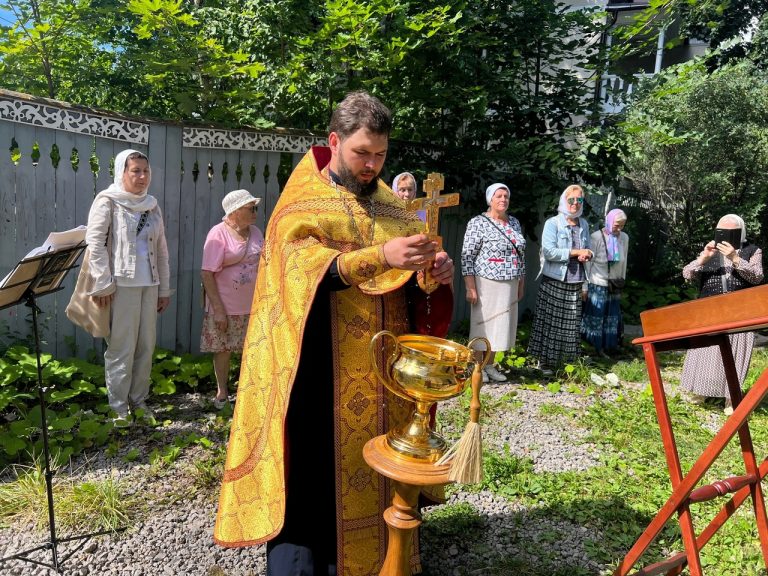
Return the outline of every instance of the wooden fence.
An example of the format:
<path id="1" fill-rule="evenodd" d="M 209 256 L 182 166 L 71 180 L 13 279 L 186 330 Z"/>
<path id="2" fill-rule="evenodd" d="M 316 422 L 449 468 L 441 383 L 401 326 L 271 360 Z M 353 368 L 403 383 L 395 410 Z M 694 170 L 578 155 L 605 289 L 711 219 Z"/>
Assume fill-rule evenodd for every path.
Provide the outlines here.
<path id="1" fill-rule="evenodd" d="M 202 318 L 199 272 L 205 235 L 222 216 L 221 199 L 230 190 L 244 187 L 263 200 L 257 224 L 263 231 L 280 193 L 282 180 L 311 145 L 325 143 L 325 136 L 302 131 L 256 131 L 184 126 L 116 115 L 0 90 L 0 274 L 5 274 L 26 253 L 43 242 L 50 231 L 63 231 L 85 223 L 94 194 L 111 184 L 113 157 L 125 148 L 134 148 L 148 154 L 152 167 L 151 193 L 157 197 L 165 218 L 171 270 L 171 285 L 176 291 L 169 308 L 159 317 L 157 345 L 180 353 L 197 352 Z M 101 344 L 70 323 L 63 314 L 76 278 L 69 277 L 62 291 L 38 299 L 44 349 L 58 357 L 87 355 L 90 350 L 101 350 Z M 0 310 L 0 328 L 6 341 L 30 337 L 30 312 L 24 305 Z M 441 230 L 446 248 L 458 263 L 466 216 L 463 207 L 446 209 Z M 454 325 L 468 316 L 463 289 L 457 272 Z M 429 154 L 424 152 L 422 165 L 429 166 Z M 419 156 L 410 148 L 407 157 Z"/>

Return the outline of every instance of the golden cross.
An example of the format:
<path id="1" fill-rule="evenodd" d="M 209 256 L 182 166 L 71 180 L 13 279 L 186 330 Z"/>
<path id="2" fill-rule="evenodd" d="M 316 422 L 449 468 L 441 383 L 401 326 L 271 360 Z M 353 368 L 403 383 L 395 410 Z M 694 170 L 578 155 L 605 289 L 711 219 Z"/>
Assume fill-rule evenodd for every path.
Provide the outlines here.
<path id="1" fill-rule="evenodd" d="M 426 214 L 426 223 L 425 232 L 440 242 L 439 231 L 439 220 L 438 211 L 442 208 L 459 205 L 459 194 L 455 193 L 440 195 L 444 187 L 444 179 L 442 174 L 436 173 L 429 173 L 427 178 L 423 183 L 423 189 L 427 196 L 423 198 L 420 198 L 408 201 L 407 206 L 409 210 L 425 210 Z"/>

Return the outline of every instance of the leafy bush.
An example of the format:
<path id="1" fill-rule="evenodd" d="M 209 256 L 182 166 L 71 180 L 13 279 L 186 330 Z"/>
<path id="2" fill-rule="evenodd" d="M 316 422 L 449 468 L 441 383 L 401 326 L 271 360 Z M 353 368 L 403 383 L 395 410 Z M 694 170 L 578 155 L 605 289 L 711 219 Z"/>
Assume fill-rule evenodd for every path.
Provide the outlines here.
<path id="1" fill-rule="evenodd" d="M 652 283 L 630 279 L 628 279 L 622 294 L 622 308 L 623 320 L 625 324 L 640 324 L 640 313 L 646 310 L 694 299 L 697 293 L 696 287 L 690 284 L 680 285 L 657 285 Z"/>
<path id="2" fill-rule="evenodd" d="M 106 392 L 104 367 L 78 359 L 56 360 L 49 354 L 41 354 L 41 360 L 50 448 L 57 461 L 64 462 L 84 449 L 106 443 L 113 428 Z M 37 360 L 35 354 L 21 344 L 9 347 L 0 358 L 0 466 L 26 461 L 42 452 L 41 411 L 37 381 Z M 213 366 L 209 357 L 177 356 L 165 350 L 156 350 L 151 374 L 153 395 L 172 395 L 181 389 L 195 389 L 202 386 L 208 389 L 214 387 Z"/>

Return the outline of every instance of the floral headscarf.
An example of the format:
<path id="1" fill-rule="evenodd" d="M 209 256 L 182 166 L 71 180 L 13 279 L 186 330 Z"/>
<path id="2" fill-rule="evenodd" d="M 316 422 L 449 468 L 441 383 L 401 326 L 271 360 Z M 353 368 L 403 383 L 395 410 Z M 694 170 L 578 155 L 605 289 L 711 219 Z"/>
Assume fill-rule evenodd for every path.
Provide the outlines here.
<path id="1" fill-rule="evenodd" d="M 606 247 L 608 261 L 613 262 L 618 262 L 620 258 L 621 247 L 619 241 L 619 236 L 612 233 L 612 230 L 615 223 L 627 220 L 626 214 L 619 208 L 612 210 L 607 214 L 603 231 Z"/>

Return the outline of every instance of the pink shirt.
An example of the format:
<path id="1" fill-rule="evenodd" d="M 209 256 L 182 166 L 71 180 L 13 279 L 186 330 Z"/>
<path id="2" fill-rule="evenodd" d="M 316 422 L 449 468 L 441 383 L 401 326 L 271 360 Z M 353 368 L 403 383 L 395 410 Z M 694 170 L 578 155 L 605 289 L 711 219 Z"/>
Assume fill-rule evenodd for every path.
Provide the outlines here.
<path id="1" fill-rule="evenodd" d="M 247 241 L 236 240 L 229 232 L 226 223 L 222 222 L 212 227 L 208 234 L 203 248 L 202 269 L 213 273 L 226 313 L 230 316 L 250 314 L 259 260 L 264 240 L 262 232 L 254 225 L 250 225 L 250 235 Z M 212 305 L 206 297 L 206 312 L 212 312 Z"/>

